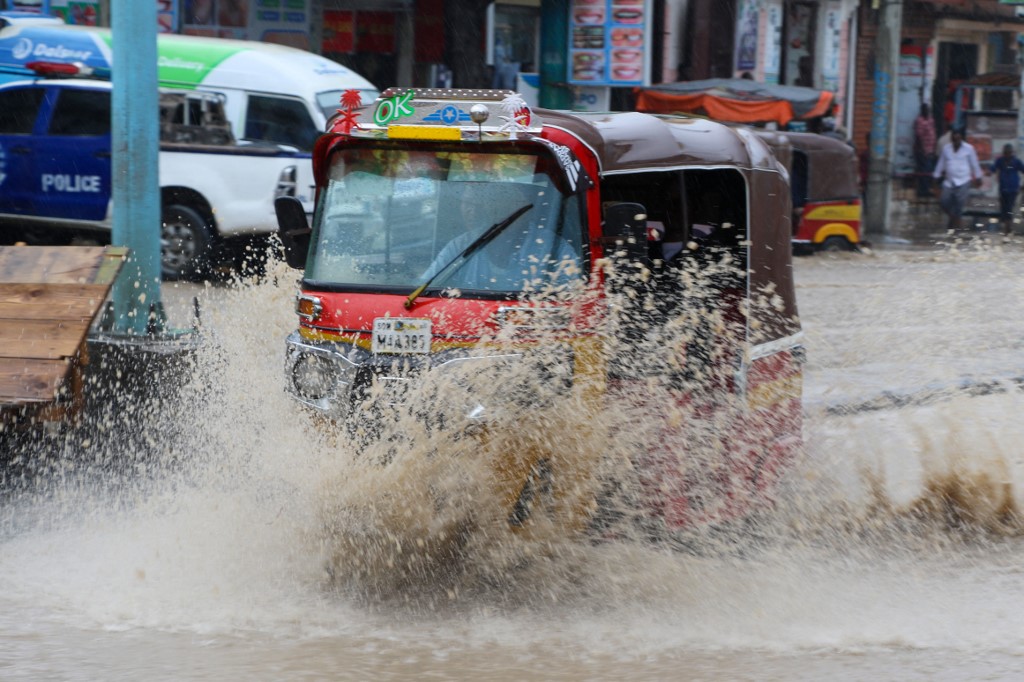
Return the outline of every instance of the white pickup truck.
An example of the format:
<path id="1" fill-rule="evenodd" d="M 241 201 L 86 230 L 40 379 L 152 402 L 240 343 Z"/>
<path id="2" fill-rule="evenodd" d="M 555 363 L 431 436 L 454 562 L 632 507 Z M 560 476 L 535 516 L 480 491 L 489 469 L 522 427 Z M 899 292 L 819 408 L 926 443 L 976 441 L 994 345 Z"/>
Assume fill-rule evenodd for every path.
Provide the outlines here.
<path id="1" fill-rule="evenodd" d="M 204 277 L 214 266 L 239 262 L 240 257 L 266 246 L 277 227 L 273 201 L 280 196 L 294 196 L 312 211 L 312 172 L 308 157 L 292 147 L 235 141 L 217 95 L 192 91 L 161 91 L 159 172 L 161 199 L 160 231 L 162 272 L 165 279 Z M 111 226 L 111 84 L 105 80 L 37 79 L 0 84 L 0 224 L 33 241 L 60 242 L 83 232 L 101 240 L 109 239 Z"/>

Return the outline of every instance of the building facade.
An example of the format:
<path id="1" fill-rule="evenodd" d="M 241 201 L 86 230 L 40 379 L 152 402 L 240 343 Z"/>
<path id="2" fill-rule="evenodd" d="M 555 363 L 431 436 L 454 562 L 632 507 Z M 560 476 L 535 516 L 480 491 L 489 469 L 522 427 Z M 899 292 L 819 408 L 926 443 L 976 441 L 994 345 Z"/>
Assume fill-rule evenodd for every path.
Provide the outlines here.
<path id="1" fill-rule="evenodd" d="M 1019 79 L 1021 69 L 1018 37 L 1024 29 L 1024 22 L 1014 6 L 994 0 L 920 0 L 904 2 L 901 36 L 900 57 L 893 124 L 894 142 L 893 172 L 897 175 L 913 172 L 913 123 L 922 103 L 928 104 L 940 135 L 952 126 L 957 86 L 984 74 L 1002 74 Z M 859 9 L 856 69 L 852 95 L 853 106 L 851 132 L 853 140 L 859 143 L 867 139 L 871 126 L 875 66 L 873 58 L 881 11 L 864 2 Z M 1015 106 L 1016 97 L 1009 97 L 1006 102 L 982 101 L 960 103 L 973 108 L 1002 108 Z"/>
<path id="2" fill-rule="evenodd" d="M 614 13 L 624 4 L 643 8 L 644 80 L 649 83 L 745 76 L 761 82 L 804 86 L 832 91 L 837 96 L 836 125 L 845 129 L 856 146 L 863 147 L 871 127 L 875 71 L 874 55 L 881 12 L 879 0 L 501 0 L 492 4 L 482 0 L 151 0 L 157 3 L 160 31 L 284 43 L 322 54 L 360 72 L 381 88 L 389 85 L 494 87 L 540 89 L 526 94 L 535 102 L 546 89 L 548 106 L 629 108 L 631 85 L 617 87 L 609 69 L 597 88 L 573 79 L 574 57 L 601 57 L 577 53 L 591 49 L 602 33 L 609 38 L 605 57 L 613 58 Z M 1024 30 L 1024 11 L 999 0 L 904 0 L 895 118 L 896 171 L 911 168 L 911 124 L 922 103 L 931 104 L 940 132 L 949 128 L 952 97 L 957 85 L 980 74 L 999 73 L 1015 76 L 1020 73 L 1020 32 Z M 0 7 L 58 14 L 70 23 L 108 25 L 111 0 L 0 0 Z M 582 6 L 606 8 L 601 27 L 588 26 L 594 12 L 579 13 Z M 453 28 L 452 9 L 480 17 Z M 463 65 L 463 83 L 452 77 L 453 63 Z"/>
<path id="3" fill-rule="evenodd" d="M 850 54 L 851 36 L 855 35 L 856 0 L 666 0 L 672 37 L 670 50 L 679 55 L 677 74 L 662 80 L 691 80 L 748 74 L 758 81 L 774 84 L 787 84 L 827 89 L 841 94 L 846 82 L 846 65 Z"/>

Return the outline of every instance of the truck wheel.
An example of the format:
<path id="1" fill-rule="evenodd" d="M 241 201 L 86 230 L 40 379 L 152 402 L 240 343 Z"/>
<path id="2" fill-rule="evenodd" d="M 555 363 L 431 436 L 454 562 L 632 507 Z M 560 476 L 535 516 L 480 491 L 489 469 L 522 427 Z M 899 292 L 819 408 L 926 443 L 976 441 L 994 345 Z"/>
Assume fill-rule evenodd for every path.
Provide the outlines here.
<path id="1" fill-rule="evenodd" d="M 163 207 L 161 221 L 161 266 L 163 279 L 168 280 L 188 279 L 202 276 L 207 271 L 212 242 L 211 230 L 205 219 L 193 209 L 185 205 L 173 204 Z"/>

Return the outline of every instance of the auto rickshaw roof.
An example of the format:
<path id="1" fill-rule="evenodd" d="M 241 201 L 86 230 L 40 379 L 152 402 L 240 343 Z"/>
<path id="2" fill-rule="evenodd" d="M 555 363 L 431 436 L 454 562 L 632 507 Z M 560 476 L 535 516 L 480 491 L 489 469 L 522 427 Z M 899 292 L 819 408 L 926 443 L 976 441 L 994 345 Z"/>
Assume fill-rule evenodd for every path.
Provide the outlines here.
<path id="1" fill-rule="evenodd" d="M 812 133 L 791 132 L 786 134 L 795 153 L 802 153 L 806 155 L 808 168 L 807 198 L 811 200 L 822 200 L 852 198 L 859 195 L 856 152 L 849 144 L 829 136 Z"/>
<path id="2" fill-rule="evenodd" d="M 759 322 L 759 338 L 776 339 L 799 331 L 790 257 L 791 246 L 790 205 L 787 169 L 778 161 L 767 143 L 751 128 L 740 126 L 733 127 L 700 117 L 644 114 L 636 112 L 616 113 L 591 113 L 538 110 L 545 126 L 560 128 L 579 138 L 594 151 L 599 160 L 602 174 L 693 168 L 733 167 L 746 176 L 752 206 L 748 210 L 747 234 L 750 240 L 748 262 L 751 291 L 774 291 L 783 301 L 781 308 L 762 307 L 752 311 L 751 317 Z"/>
<path id="3" fill-rule="evenodd" d="M 743 124 L 732 124 L 736 127 L 745 129 L 757 136 L 763 142 L 768 146 L 779 163 L 785 170 L 787 178 L 792 168 L 793 146 L 787 132 L 746 126 Z"/>
<path id="4" fill-rule="evenodd" d="M 811 132 L 786 132 L 782 133 L 789 138 L 792 145 L 795 149 L 806 152 L 818 152 L 829 153 L 844 156 L 855 154 L 853 148 L 847 143 L 834 137 Z"/>
<path id="5" fill-rule="evenodd" d="M 547 110 L 536 110 L 545 125 L 564 129 L 579 138 L 594 150 L 602 173 L 664 169 L 686 166 L 705 166 L 728 165 L 744 168 L 757 168 L 777 170 L 774 158 L 766 145 L 745 132 L 701 117 L 644 114 L 636 112 L 616 112 L 596 113 Z"/>

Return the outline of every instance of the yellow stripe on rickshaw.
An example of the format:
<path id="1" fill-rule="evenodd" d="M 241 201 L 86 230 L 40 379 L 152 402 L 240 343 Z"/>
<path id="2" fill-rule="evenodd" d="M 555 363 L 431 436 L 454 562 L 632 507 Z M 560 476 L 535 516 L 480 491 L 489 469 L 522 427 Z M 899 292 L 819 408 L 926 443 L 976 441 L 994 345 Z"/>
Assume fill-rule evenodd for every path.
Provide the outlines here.
<path id="1" fill-rule="evenodd" d="M 456 141 L 461 140 L 462 132 L 460 128 L 454 127 L 413 125 L 390 125 L 387 129 L 388 138 L 393 139 L 426 140 Z"/>

